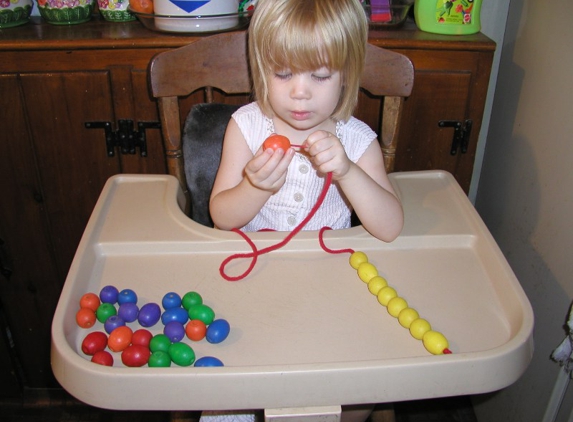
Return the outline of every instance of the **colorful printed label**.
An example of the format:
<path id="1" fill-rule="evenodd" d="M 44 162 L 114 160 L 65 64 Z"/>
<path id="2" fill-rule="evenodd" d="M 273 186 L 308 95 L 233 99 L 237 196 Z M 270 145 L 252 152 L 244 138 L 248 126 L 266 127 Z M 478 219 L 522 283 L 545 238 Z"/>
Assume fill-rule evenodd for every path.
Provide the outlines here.
<path id="1" fill-rule="evenodd" d="M 474 0 L 437 0 L 436 13 L 436 21 L 440 24 L 453 24 L 457 25 L 470 24 L 472 23 L 472 11 L 474 4 Z"/>

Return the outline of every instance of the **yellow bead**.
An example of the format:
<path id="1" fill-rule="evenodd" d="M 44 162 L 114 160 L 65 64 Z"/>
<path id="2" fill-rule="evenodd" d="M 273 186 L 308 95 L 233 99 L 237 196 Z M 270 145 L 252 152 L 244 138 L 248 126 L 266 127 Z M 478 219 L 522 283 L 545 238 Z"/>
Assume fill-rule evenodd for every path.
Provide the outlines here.
<path id="1" fill-rule="evenodd" d="M 385 278 L 381 276 L 374 276 L 368 283 L 368 288 L 370 292 L 374 295 L 377 295 L 379 291 L 383 288 L 387 286 L 387 282 Z"/>
<path id="2" fill-rule="evenodd" d="M 374 265 L 368 262 L 362 262 L 358 267 L 358 275 L 361 280 L 366 283 L 367 283 L 374 277 L 378 275 L 378 271 Z"/>
<path id="3" fill-rule="evenodd" d="M 408 307 L 407 301 L 401 297 L 394 297 L 388 302 L 387 307 L 388 313 L 393 316 L 397 318 L 401 311 L 406 308 Z"/>
<path id="4" fill-rule="evenodd" d="M 408 307 L 400 311 L 398 318 L 400 325 L 404 327 L 405 328 L 409 329 L 413 321 L 419 318 L 419 314 L 418 313 L 415 309 L 411 308 Z"/>
<path id="5" fill-rule="evenodd" d="M 444 350 L 448 348 L 448 342 L 444 335 L 436 331 L 430 330 L 425 333 L 423 337 L 423 343 L 425 348 L 431 353 L 435 355 L 443 354 Z"/>
<path id="6" fill-rule="evenodd" d="M 394 298 L 397 297 L 397 293 L 395 289 L 389 286 L 386 286 L 379 291 L 377 295 L 378 302 L 383 306 L 387 306 L 389 301 Z"/>
<path id="7" fill-rule="evenodd" d="M 352 267 L 353 268 L 357 270 L 360 264 L 364 262 L 368 262 L 368 258 L 366 254 L 364 252 L 358 251 L 354 251 L 350 256 L 349 262 Z"/>
<path id="8" fill-rule="evenodd" d="M 418 340 L 422 340 L 425 333 L 431 330 L 431 326 L 429 322 L 423 318 L 419 318 L 411 322 L 409 329 L 411 334 L 414 338 Z"/>

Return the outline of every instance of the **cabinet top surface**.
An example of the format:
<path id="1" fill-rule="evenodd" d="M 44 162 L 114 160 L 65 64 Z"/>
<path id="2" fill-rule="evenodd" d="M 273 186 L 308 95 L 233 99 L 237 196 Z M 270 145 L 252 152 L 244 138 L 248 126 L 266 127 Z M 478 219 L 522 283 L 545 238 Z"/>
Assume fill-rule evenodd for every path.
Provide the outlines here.
<path id="1" fill-rule="evenodd" d="M 93 48 L 131 49 L 136 48 L 172 48 L 182 46 L 192 42 L 205 35 L 191 34 L 169 34 L 150 31 L 137 21 L 121 23 L 114 23 L 108 22 L 95 15 L 91 21 L 79 25 L 63 26 L 57 26 L 48 24 L 39 17 L 33 17 L 29 23 L 18 27 L 0 30 L 0 51 L 88 49 Z M 408 21 L 400 29 L 378 30 L 371 30 L 370 35 L 370 43 L 384 47 L 398 49 L 421 48 L 447 50 L 458 50 L 493 51 L 496 44 L 482 33 L 463 36 L 449 36 L 428 33 L 418 30 L 414 22 Z"/>

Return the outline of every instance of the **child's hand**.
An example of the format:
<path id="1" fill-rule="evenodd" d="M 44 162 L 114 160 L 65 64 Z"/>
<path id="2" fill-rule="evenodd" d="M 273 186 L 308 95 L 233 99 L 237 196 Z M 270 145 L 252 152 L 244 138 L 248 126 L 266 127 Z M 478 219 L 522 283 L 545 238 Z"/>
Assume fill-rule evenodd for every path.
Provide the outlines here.
<path id="1" fill-rule="evenodd" d="M 285 183 L 288 167 L 296 152 L 290 147 L 286 152 L 281 149 L 274 150 L 270 148 L 264 150 L 261 148 L 254 157 L 254 158 L 247 163 L 245 167 L 245 174 L 250 183 L 256 188 L 274 193 L 278 191 Z"/>
<path id="2" fill-rule="evenodd" d="M 320 172 L 324 173 L 333 172 L 333 179 L 340 179 L 349 171 L 351 164 L 339 139 L 330 132 L 320 130 L 311 134 L 304 143 L 303 148 L 310 156 L 311 160 Z"/>

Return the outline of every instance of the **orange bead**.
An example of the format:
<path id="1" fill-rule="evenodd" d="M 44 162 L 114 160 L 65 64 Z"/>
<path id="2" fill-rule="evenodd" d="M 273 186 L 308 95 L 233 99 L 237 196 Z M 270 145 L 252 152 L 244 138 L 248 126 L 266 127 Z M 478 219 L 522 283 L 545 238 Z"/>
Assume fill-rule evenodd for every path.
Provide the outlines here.
<path id="1" fill-rule="evenodd" d="M 207 328 L 205 323 L 202 320 L 195 319 L 188 322 L 185 328 L 186 334 L 189 339 L 193 341 L 199 341 L 203 339 L 206 335 Z"/>
<path id="2" fill-rule="evenodd" d="M 282 135 L 272 134 L 264 141 L 263 146 L 263 150 L 272 149 L 274 150 L 281 149 L 286 152 L 291 146 L 291 144 L 288 138 Z"/>
<path id="3" fill-rule="evenodd" d="M 95 312 L 96 311 L 100 304 L 100 300 L 98 296 L 94 293 L 86 293 L 81 297 L 80 302 L 80 308 L 88 308 L 94 311 Z"/>
<path id="4" fill-rule="evenodd" d="M 92 327 L 95 323 L 96 319 L 96 314 L 92 309 L 86 308 L 80 308 L 76 314 L 76 321 L 79 327 L 84 328 L 88 328 Z"/>
<path id="5" fill-rule="evenodd" d="M 133 333 L 132 329 L 126 326 L 120 326 L 113 330 L 110 334 L 108 340 L 108 348 L 114 352 L 118 352 L 122 351 L 130 345 L 131 343 Z"/>

